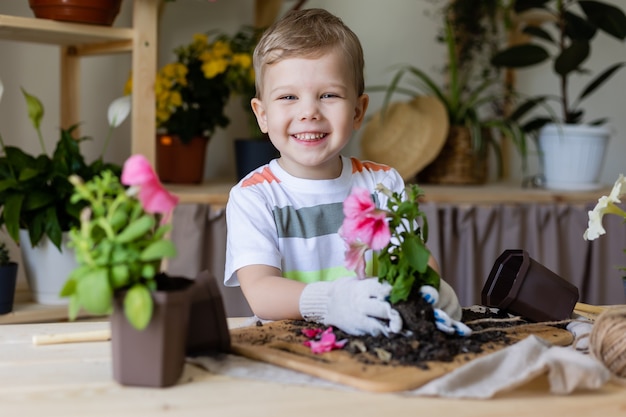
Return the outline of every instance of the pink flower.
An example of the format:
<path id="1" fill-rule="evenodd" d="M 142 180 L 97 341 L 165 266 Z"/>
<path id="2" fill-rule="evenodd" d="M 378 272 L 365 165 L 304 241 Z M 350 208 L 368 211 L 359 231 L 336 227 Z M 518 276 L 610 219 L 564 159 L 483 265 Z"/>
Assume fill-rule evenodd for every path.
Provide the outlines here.
<path id="1" fill-rule="evenodd" d="M 385 247 L 390 242 L 391 233 L 387 221 L 385 212 L 380 210 L 375 210 L 358 217 L 351 218 L 345 217 L 341 228 L 344 239 L 349 243 L 356 241 L 361 241 L 373 250 L 379 250 Z"/>
<path id="2" fill-rule="evenodd" d="M 355 188 L 344 202 L 344 220 L 340 232 L 343 238 L 350 244 L 359 240 L 373 250 L 379 250 L 385 247 L 389 242 L 391 234 L 387 222 L 385 211 L 377 209 L 368 190 L 361 188 Z"/>
<path id="3" fill-rule="evenodd" d="M 143 155 L 136 154 L 128 158 L 124 164 L 121 179 L 122 184 L 132 186 L 138 186 L 139 190 L 138 197 L 145 211 L 149 213 L 159 213 L 167 215 L 170 214 L 178 202 L 178 198 L 167 191 L 162 185 L 149 162 Z"/>
<path id="4" fill-rule="evenodd" d="M 357 218 L 375 210 L 376 207 L 369 191 L 364 188 L 354 188 L 352 192 L 345 200 L 343 204 L 343 211 L 346 218 Z"/>
<path id="5" fill-rule="evenodd" d="M 365 253 L 368 248 L 368 246 L 359 241 L 353 241 L 348 244 L 348 249 L 345 253 L 345 264 L 347 268 L 356 272 L 358 278 L 361 279 L 365 278 L 365 269 L 366 265 L 365 258 Z"/>
<path id="6" fill-rule="evenodd" d="M 311 334 L 315 334 L 315 339 L 311 340 L 308 340 L 303 343 L 306 346 L 311 348 L 311 352 L 317 354 L 328 352 L 335 349 L 342 349 L 345 345 L 347 343 L 347 339 L 337 341 L 332 327 L 328 327 L 327 329 L 320 333 L 320 331 L 314 331 L 320 329 L 305 329 L 306 330 L 313 330 L 313 332 L 307 332 Z M 305 333 L 304 329 L 303 332 Z"/>

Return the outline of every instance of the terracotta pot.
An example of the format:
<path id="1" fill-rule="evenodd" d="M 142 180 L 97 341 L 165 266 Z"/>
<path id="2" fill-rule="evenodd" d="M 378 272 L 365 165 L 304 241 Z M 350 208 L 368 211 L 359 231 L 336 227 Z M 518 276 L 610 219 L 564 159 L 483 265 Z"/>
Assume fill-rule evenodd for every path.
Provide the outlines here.
<path id="1" fill-rule="evenodd" d="M 0 314 L 10 313 L 13 309 L 14 298 L 17 278 L 18 264 L 14 262 L 10 262 L 9 264 L 0 267 Z"/>
<path id="2" fill-rule="evenodd" d="M 207 146 L 209 138 L 199 136 L 193 137 L 189 143 L 183 143 L 180 139 L 178 135 L 158 134 L 156 140 L 156 170 L 161 181 L 167 183 L 193 184 L 202 182 L 204 175 L 204 166 Z"/>
<path id="3" fill-rule="evenodd" d="M 119 12 L 122 0 L 29 0 L 30 7 L 37 18 L 40 18 L 71 22 L 111 26 Z"/>
<path id="4" fill-rule="evenodd" d="M 536 322 L 547 321 L 558 321 L 570 318 L 579 296 L 578 288 L 541 264 L 532 259 L 526 251 L 519 249 L 513 249 L 504 251 L 496 261 L 482 290 L 482 304 L 489 307 L 495 307 L 513 314 L 521 316 Z"/>

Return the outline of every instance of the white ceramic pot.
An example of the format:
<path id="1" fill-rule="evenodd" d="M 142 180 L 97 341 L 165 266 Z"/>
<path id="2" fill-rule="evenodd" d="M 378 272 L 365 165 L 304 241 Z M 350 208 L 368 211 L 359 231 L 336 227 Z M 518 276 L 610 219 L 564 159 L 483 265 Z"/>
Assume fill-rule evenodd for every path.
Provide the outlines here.
<path id="1" fill-rule="evenodd" d="M 607 127 L 601 126 L 548 124 L 541 129 L 539 136 L 539 146 L 546 188 L 558 190 L 590 190 L 599 188 L 601 185 L 599 181 L 606 149 L 610 135 L 610 131 Z"/>
<path id="2" fill-rule="evenodd" d="M 20 249 L 24 266 L 25 276 L 34 299 L 37 303 L 51 305 L 63 305 L 68 303 L 69 299 L 58 296 L 69 275 L 77 266 L 74 251 L 67 247 L 68 237 L 67 233 L 63 234 L 61 252 L 46 236 L 33 249 L 27 230 L 21 229 L 19 233 L 20 241 Z"/>

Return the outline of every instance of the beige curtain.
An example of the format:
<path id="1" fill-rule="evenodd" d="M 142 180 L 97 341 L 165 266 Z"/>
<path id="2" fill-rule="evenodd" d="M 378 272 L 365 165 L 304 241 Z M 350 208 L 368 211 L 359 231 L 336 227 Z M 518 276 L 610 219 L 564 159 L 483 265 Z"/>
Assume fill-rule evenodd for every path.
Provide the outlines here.
<path id="1" fill-rule="evenodd" d="M 441 266 L 443 276 L 456 290 L 462 305 L 481 304 L 481 290 L 498 256 L 506 249 L 525 249 L 533 259 L 577 286 L 581 296 L 580 301 L 591 304 L 623 304 L 625 299 L 619 266 L 626 266 L 626 227 L 617 216 L 605 216 L 604 223 L 608 233 L 592 243 L 581 238 L 587 225 L 587 213 L 594 205 L 541 204 L 462 205 L 424 203 L 421 207 L 426 212 L 430 228 L 428 245 Z M 224 268 L 226 227 L 223 209 L 216 210 L 206 205 L 182 204 L 174 212 L 172 237 L 180 254 L 168 263 L 168 272 L 194 278 L 200 270 L 209 269 L 220 283 L 228 317 L 250 315 L 250 309 L 238 288 L 227 288 L 222 285 Z"/>

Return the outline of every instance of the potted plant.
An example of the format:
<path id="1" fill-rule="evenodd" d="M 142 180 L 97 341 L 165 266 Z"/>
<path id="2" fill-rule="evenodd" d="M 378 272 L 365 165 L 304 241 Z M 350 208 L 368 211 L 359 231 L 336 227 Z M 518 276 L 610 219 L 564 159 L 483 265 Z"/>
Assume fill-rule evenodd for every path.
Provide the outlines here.
<path id="1" fill-rule="evenodd" d="M 9 251 L 4 240 L 0 244 L 0 314 L 5 314 L 11 312 L 13 309 L 14 298 L 17 278 L 18 264 L 12 261 L 10 257 Z"/>
<path id="2" fill-rule="evenodd" d="M 524 68 L 552 60 L 552 68 L 558 80 L 559 90 L 558 95 L 548 95 L 533 99 L 545 101 L 548 114 L 535 117 L 526 124 L 525 131 L 539 132 L 538 137 L 545 183 L 548 188 L 572 190 L 595 188 L 600 174 L 606 146 L 610 133 L 604 119 L 585 121 L 582 102 L 600 87 L 625 65 L 624 61 L 613 64 L 591 79 L 576 96 L 570 80 L 576 75 L 589 75 L 589 70 L 584 67 L 591 53 L 591 43 L 599 31 L 619 40 L 626 40 L 626 15 L 619 7 L 598 1 L 574 0 L 544 0 L 531 2 L 517 1 L 513 5 L 523 32 L 528 37 L 528 41 L 507 48 L 494 55 L 491 62 L 497 67 Z M 556 111 L 551 106 L 554 102 L 557 107 Z"/>
<path id="3" fill-rule="evenodd" d="M 385 96 L 382 109 L 372 120 L 377 126 L 375 134 L 384 133 L 386 112 L 394 93 L 398 93 L 410 96 L 417 100 L 422 95 L 435 96 L 445 107 L 449 124 L 448 136 L 441 143 L 443 147 L 437 157 L 417 176 L 420 182 L 459 184 L 485 183 L 487 176 L 486 156 L 490 146 L 494 151 L 500 173 L 502 165 L 500 145 L 495 133 L 510 138 L 517 147 L 524 161 L 526 156 L 525 136 L 514 118 L 505 116 L 502 109 L 508 97 L 501 87 L 503 83 L 500 72 L 485 62 L 485 55 L 496 48 L 500 38 L 498 20 L 506 10 L 499 2 L 484 1 L 476 2 L 453 1 L 443 8 L 443 33 L 440 37 L 447 49 L 446 85 L 440 86 L 424 71 L 412 65 L 401 65 L 388 86 L 371 86 L 370 91 L 385 91 Z M 414 176 L 424 164 L 405 174 L 405 179 Z M 364 131 L 364 141 L 371 125 L 371 121 Z M 410 83 L 402 85 L 402 81 L 410 77 Z M 363 148 L 367 159 L 367 143 Z M 431 147 L 435 138 L 428 143 Z M 372 153 L 371 158 L 376 159 L 376 155 Z"/>
<path id="4" fill-rule="evenodd" d="M 440 274 L 430 265 L 430 252 L 426 244 L 428 237 L 428 224 L 426 215 L 420 208 L 419 203 L 424 194 L 421 188 L 415 184 L 408 185 L 402 192 L 393 192 L 382 184 L 377 184 L 376 189 L 378 195 L 374 196 L 371 189 L 355 188 L 344 202 L 344 217 L 340 233 L 346 244 L 346 267 L 355 271 L 358 279 L 366 278 L 366 262 L 369 257 L 368 252 L 372 250 L 374 259 L 370 261 L 374 267 L 373 272 L 380 282 L 388 283 L 391 287 L 389 298 L 389 302 L 402 318 L 402 328 L 392 330 L 397 333 L 404 331 L 410 334 L 439 330 L 450 335 L 469 336 L 472 330 L 461 322 L 454 320 L 444 311 L 435 307 L 439 299 L 439 290 L 441 286 Z M 381 208 L 376 204 L 383 200 Z M 424 322 L 428 323 L 424 328 Z"/>
<path id="5" fill-rule="evenodd" d="M 74 189 L 72 201 L 85 203 L 80 224 L 71 230 L 69 245 L 75 250 L 78 267 L 71 273 L 60 294 L 70 299 L 68 310 L 70 320 L 76 319 L 80 309 L 96 315 L 111 314 L 113 373 L 115 379 L 123 385 L 153 386 L 162 387 L 176 383 L 183 369 L 192 300 L 198 302 L 197 293 L 206 294 L 206 281 L 199 280 L 196 287 L 193 280 L 181 277 L 170 277 L 160 271 L 163 259 L 175 256 L 177 250 L 166 234 L 172 226 L 167 221 L 179 199 L 163 188 L 146 157 L 134 154 L 126 161 L 120 179 L 111 171 L 107 170 L 85 182 L 77 174 L 69 177 Z M 201 317 L 206 330 L 214 327 L 213 323 L 226 323 L 223 309 Z"/>
<path id="6" fill-rule="evenodd" d="M 254 29 L 246 27 L 233 36 L 215 32 L 194 35 L 191 43 L 175 48 L 176 60 L 160 68 L 156 77 L 156 124 L 157 130 L 156 169 L 162 182 L 187 183 L 199 183 L 203 180 L 206 149 L 209 139 L 216 129 L 226 127 L 230 121 L 223 110 L 233 93 L 245 93 L 254 82 L 251 51 L 247 47 L 254 34 Z M 124 91 L 128 94 L 132 89 L 130 77 Z"/>
<path id="7" fill-rule="evenodd" d="M 102 161 L 102 155 L 88 164 L 80 151 L 80 144 L 90 137 L 73 138 L 77 125 L 72 126 L 68 129 L 61 129 L 60 138 L 51 156 L 47 153 L 40 129 L 40 124 L 44 114 L 44 107 L 37 98 L 22 89 L 27 105 L 29 117 L 37 133 L 42 152 L 38 155 L 27 154 L 17 146 L 6 146 L 0 135 L 0 145 L 3 154 L 0 159 L 0 225 L 4 225 L 10 237 L 20 246 L 29 285 L 37 303 L 57 304 L 63 301 L 58 298 L 58 293 L 67 275 L 75 266 L 71 252 L 67 254 L 65 248 L 66 233 L 79 222 L 79 213 L 84 204 L 70 201 L 73 188 L 67 177 L 76 174 L 89 179 L 106 168 L 119 172 L 120 166 Z M 123 97 L 113 101 L 109 107 L 108 118 L 110 127 L 101 155 L 106 151 L 113 129 L 121 124 L 130 113 L 130 97 Z"/>

